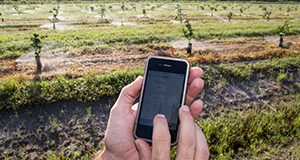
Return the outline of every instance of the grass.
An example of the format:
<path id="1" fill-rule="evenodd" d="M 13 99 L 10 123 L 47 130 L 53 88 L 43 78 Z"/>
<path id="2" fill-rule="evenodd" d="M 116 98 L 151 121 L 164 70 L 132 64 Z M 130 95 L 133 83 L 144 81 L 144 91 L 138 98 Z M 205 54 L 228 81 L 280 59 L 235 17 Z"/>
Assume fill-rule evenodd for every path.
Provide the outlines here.
<path id="1" fill-rule="evenodd" d="M 122 87 L 134 80 L 139 75 L 143 74 L 143 70 L 135 70 L 133 71 L 126 71 L 103 75 L 90 75 L 73 79 L 60 76 L 54 78 L 50 80 L 34 81 L 27 80 L 21 81 L 14 79 L 8 79 L 0 81 L 0 109 L 15 109 L 34 104 L 42 104 L 68 100 L 75 100 L 84 102 L 101 100 L 101 98 L 108 97 L 114 97 L 118 94 Z M 201 66 L 206 73 L 203 78 L 206 83 L 206 87 L 210 88 L 214 88 L 225 82 L 236 80 L 245 80 L 253 78 L 258 78 L 267 77 L 276 79 L 281 72 L 294 71 L 290 74 L 297 73 L 300 65 L 300 56 L 295 57 L 290 57 L 272 60 L 264 62 L 258 62 L 251 64 L 244 63 L 238 64 L 222 64 L 214 66 Z"/>
<path id="2" fill-rule="evenodd" d="M 231 110 L 223 108 L 217 113 L 209 113 L 208 117 L 195 121 L 204 133 L 208 142 L 211 155 L 211 159 L 281 159 L 297 159 L 300 155 L 299 151 L 300 147 L 300 94 L 294 96 L 290 99 L 276 99 L 272 104 L 272 106 L 268 105 L 262 106 L 254 106 L 241 110 Z M 83 155 L 91 158 L 103 148 L 103 146 L 96 150 Z M 172 151 L 173 160 L 176 155 L 176 147 Z M 57 159 L 64 156 L 57 156 L 56 159 Z"/>
<path id="3" fill-rule="evenodd" d="M 207 138 L 209 145 L 212 159 L 238 159 L 242 157 L 253 159 L 271 159 L 276 157 L 275 154 L 280 153 L 282 148 L 283 149 L 291 144 L 300 140 L 300 94 L 295 99 L 290 102 L 280 101 L 278 103 L 275 107 L 264 106 L 263 108 L 256 107 L 243 111 L 234 111 L 226 110 L 217 115 L 212 114 L 208 119 L 198 121 L 198 125 L 202 128 Z M 290 160 L 300 156 L 299 152 L 290 149 L 281 154 L 289 157 Z"/>
<path id="4" fill-rule="evenodd" d="M 107 15 L 120 16 L 127 21 L 136 22 L 141 25 L 135 26 L 131 26 L 117 27 L 106 23 L 102 24 L 100 19 L 95 20 L 94 16 L 99 14 L 97 13 L 89 14 L 81 11 L 85 11 L 85 6 L 89 7 L 90 3 L 82 3 L 75 6 L 72 4 L 62 4 L 62 10 L 67 13 L 63 15 L 73 17 L 74 15 L 78 20 L 71 23 L 77 27 L 75 30 L 62 31 L 57 31 L 45 30 L 38 27 L 43 23 L 48 22 L 47 18 L 51 15 L 46 8 L 53 8 L 55 4 L 45 4 L 42 9 L 36 12 L 35 17 L 25 13 L 18 16 L 11 16 L 16 13 L 12 10 L 12 5 L 3 5 L 3 14 L 8 24 L 0 26 L 1 35 L 0 36 L 0 59 L 16 58 L 23 54 L 27 53 L 30 49 L 30 38 L 35 31 L 40 34 L 49 36 L 44 41 L 44 46 L 52 48 L 69 48 L 94 47 L 106 45 L 112 48 L 122 46 L 157 43 L 162 43 L 183 38 L 182 30 L 182 26 L 169 22 L 175 17 L 174 7 L 172 3 L 163 4 L 167 7 L 162 11 L 156 10 L 153 12 L 149 11 L 148 13 L 158 17 L 147 19 L 140 19 L 135 17 L 142 12 L 138 9 L 145 8 L 151 9 L 151 5 L 147 5 L 142 3 L 137 3 L 138 11 L 127 10 L 125 15 L 117 12 L 120 8 L 120 3 L 112 3 L 114 10 L 113 12 L 107 11 Z M 212 17 L 205 15 L 209 12 L 209 6 L 211 2 L 203 3 L 192 3 L 193 7 L 186 3 L 181 3 L 184 12 L 191 21 L 193 26 L 196 39 L 228 39 L 246 37 L 259 37 L 276 34 L 276 27 L 282 24 L 286 19 L 290 19 L 292 27 L 289 35 L 300 35 L 298 19 L 293 18 L 298 16 L 297 12 L 293 11 L 290 16 L 285 16 L 284 9 L 290 5 L 297 5 L 295 4 L 286 4 L 274 3 L 273 11 L 274 15 L 274 21 L 268 22 L 264 21 L 260 21 L 260 12 L 259 5 L 269 5 L 262 3 L 248 3 L 232 2 L 228 3 L 220 2 L 214 3 L 214 5 L 219 5 L 218 15 L 222 16 L 226 11 L 220 9 L 222 5 L 232 8 L 233 13 L 237 12 L 241 6 L 247 6 L 251 5 L 251 9 L 245 12 L 243 16 L 237 16 L 240 20 L 236 23 L 225 23 L 217 17 Z M 21 10 L 31 10 L 36 5 L 24 5 Z M 197 10 L 197 5 L 205 6 L 206 10 Z M 96 8 L 99 7 L 99 3 L 95 3 Z M 161 5 L 162 3 L 152 4 L 155 5 Z M 280 12 L 279 6 L 283 8 Z M 131 4 L 126 4 L 127 8 Z M 244 19 L 249 17 L 253 19 Z M 19 31 L 27 31 L 21 33 Z"/>

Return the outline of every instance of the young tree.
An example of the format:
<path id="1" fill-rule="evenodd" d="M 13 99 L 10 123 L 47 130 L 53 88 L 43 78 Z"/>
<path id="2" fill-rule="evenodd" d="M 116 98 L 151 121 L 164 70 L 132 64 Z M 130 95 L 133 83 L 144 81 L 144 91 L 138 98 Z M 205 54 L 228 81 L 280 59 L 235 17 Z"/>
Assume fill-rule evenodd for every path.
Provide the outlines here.
<path id="1" fill-rule="evenodd" d="M 288 20 L 286 21 L 281 25 L 277 27 L 277 33 L 279 34 L 280 38 L 279 47 L 283 48 L 284 47 L 283 43 L 284 39 L 284 36 L 291 31 L 291 26 L 289 21 Z"/>
<path id="2" fill-rule="evenodd" d="M 41 39 L 37 33 L 34 33 L 32 39 L 31 37 L 32 44 L 31 44 L 34 49 L 34 52 L 36 61 L 37 69 L 36 67 L 36 71 L 39 75 L 42 71 L 42 65 L 40 60 L 40 56 L 42 45 Z"/>
<path id="3" fill-rule="evenodd" d="M 124 13 L 125 11 L 125 5 L 123 1 L 122 3 L 121 8 Z"/>
<path id="4" fill-rule="evenodd" d="M 228 19 L 228 22 L 230 22 L 233 16 L 233 14 L 234 13 L 230 12 L 226 15 Z"/>
<path id="5" fill-rule="evenodd" d="M 187 18 L 184 22 L 184 26 L 182 30 L 184 35 L 184 36 L 188 41 L 187 53 L 190 55 L 192 54 L 192 45 L 191 41 L 194 37 L 194 35 L 193 31 L 192 26 Z"/>
<path id="6" fill-rule="evenodd" d="M 3 14 L 0 12 L 1 22 L 4 22 Z"/>
<path id="7" fill-rule="evenodd" d="M 244 10 L 244 8 L 242 6 L 239 10 L 240 12 L 240 16 L 243 14 Z"/>
<path id="8" fill-rule="evenodd" d="M 111 12 L 113 12 L 113 6 L 111 5 L 109 5 L 108 8 L 110 11 Z"/>
<path id="9" fill-rule="evenodd" d="M 268 22 L 270 19 L 271 13 L 273 12 L 266 10 L 264 10 L 263 16 L 262 14 L 263 19 L 267 19 Z"/>
<path id="10" fill-rule="evenodd" d="M 19 14 L 21 14 L 21 9 L 20 11 L 19 6 L 15 5 L 13 5 L 14 10 Z"/>
<path id="11" fill-rule="evenodd" d="M 90 10 L 93 14 L 95 7 L 94 6 L 90 6 Z"/>
<path id="12" fill-rule="evenodd" d="M 155 9 L 155 6 L 152 6 L 151 9 L 152 13 Z"/>
<path id="13" fill-rule="evenodd" d="M 286 12 L 287 12 L 287 16 L 289 16 L 291 11 L 292 11 L 291 7 L 289 6 L 288 5 Z"/>
<path id="14" fill-rule="evenodd" d="M 53 24 L 53 30 L 57 29 L 56 28 L 56 22 L 59 22 L 59 19 L 57 17 L 59 13 L 58 8 L 54 7 L 51 11 L 52 15 L 52 18 L 48 20 Z"/>
<path id="15" fill-rule="evenodd" d="M 100 11 L 101 18 L 103 19 L 105 16 L 105 8 L 103 6 Z"/>
<path id="16" fill-rule="evenodd" d="M 212 10 L 211 16 L 213 16 L 214 12 L 218 11 L 217 10 L 217 8 L 213 6 L 211 7 L 210 8 L 211 12 Z"/>
<path id="17" fill-rule="evenodd" d="M 132 4 L 132 8 L 135 12 L 136 10 L 136 5 L 134 4 Z"/>
<path id="18" fill-rule="evenodd" d="M 146 11 L 146 9 L 144 9 L 142 10 L 143 16 L 143 18 L 148 18 Z"/>
<path id="19" fill-rule="evenodd" d="M 175 21 L 176 20 L 180 21 L 181 24 L 184 18 L 184 13 L 183 15 L 182 10 L 180 6 L 179 7 L 175 7 L 177 8 L 177 12 L 175 17 Z"/>

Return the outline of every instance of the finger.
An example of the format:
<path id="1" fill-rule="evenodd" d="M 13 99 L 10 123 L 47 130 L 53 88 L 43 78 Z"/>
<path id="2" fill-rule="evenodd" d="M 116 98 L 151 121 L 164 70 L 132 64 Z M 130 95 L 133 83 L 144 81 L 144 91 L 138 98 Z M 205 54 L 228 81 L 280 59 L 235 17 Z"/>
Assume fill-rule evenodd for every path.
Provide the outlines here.
<path id="1" fill-rule="evenodd" d="M 178 146 L 177 150 L 177 154 L 176 159 L 179 160 L 193 160 L 194 158 L 195 151 L 196 147 L 196 133 L 195 129 L 194 120 L 192 116 L 188 107 L 189 106 L 181 106 L 179 110 L 179 117 L 180 121 L 179 132 Z"/>
<path id="2" fill-rule="evenodd" d="M 141 139 L 137 139 L 136 141 L 135 139 L 135 143 L 137 147 L 139 154 L 140 160 L 151 160 L 151 148 L 148 143 Z"/>
<path id="3" fill-rule="evenodd" d="M 196 78 L 198 78 L 202 76 L 203 74 L 203 70 L 201 68 L 197 67 L 192 67 L 189 72 L 188 84 L 189 84 Z"/>
<path id="4" fill-rule="evenodd" d="M 203 109 L 203 101 L 199 99 L 197 100 L 196 100 L 191 104 L 190 109 L 192 115 L 194 119 L 197 119 L 202 111 Z"/>
<path id="5" fill-rule="evenodd" d="M 195 78 L 188 86 L 187 90 L 186 101 L 185 101 L 187 105 L 190 105 L 192 102 L 193 104 L 193 102 L 196 97 L 202 90 L 204 86 L 204 81 L 200 78 Z"/>
<path id="6" fill-rule="evenodd" d="M 122 104 L 120 105 L 116 105 L 119 107 L 126 107 L 126 109 L 131 109 L 132 105 L 139 94 L 142 86 L 143 77 L 139 76 L 131 83 L 123 88 L 121 92 L 117 101 L 117 103 Z"/>
<path id="7" fill-rule="evenodd" d="M 196 126 L 196 137 L 197 141 L 195 156 L 195 160 L 207 160 L 209 159 L 209 155 L 210 155 L 207 142 L 205 136 L 201 130 L 201 129 Z"/>
<path id="8" fill-rule="evenodd" d="M 132 108 L 132 115 L 135 117 L 136 116 L 139 103 L 135 103 L 132 107 L 131 110 Z"/>
<path id="9" fill-rule="evenodd" d="M 159 114 L 155 116 L 154 121 L 153 131 L 152 140 L 152 159 L 159 160 L 166 160 L 170 159 L 170 143 L 171 139 L 167 121 L 165 116 L 160 114 Z"/>

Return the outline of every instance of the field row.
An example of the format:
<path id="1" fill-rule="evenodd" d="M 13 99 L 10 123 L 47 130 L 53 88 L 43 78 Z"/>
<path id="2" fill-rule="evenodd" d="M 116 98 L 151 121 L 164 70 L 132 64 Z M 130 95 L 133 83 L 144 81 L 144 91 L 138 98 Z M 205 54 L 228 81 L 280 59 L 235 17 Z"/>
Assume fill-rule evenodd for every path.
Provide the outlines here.
<path id="1" fill-rule="evenodd" d="M 122 87 L 134 80 L 138 75 L 142 75 L 142 70 L 135 71 L 126 71 L 103 75 L 93 75 L 72 79 L 60 76 L 49 81 L 29 81 L 31 80 L 20 81 L 14 77 L 14 79 L 9 79 L 0 81 L 0 96 L 2 97 L 0 103 L 0 109 L 15 109 L 34 104 L 43 104 L 68 100 L 74 100 L 86 102 L 91 101 L 96 101 L 104 97 L 113 97 L 118 94 Z M 270 61 L 257 62 L 250 65 L 246 63 L 236 64 L 224 64 L 213 66 L 202 66 L 202 67 L 206 73 L 203 77 L 206 83 L 206 87 L 216 90 L 224 85 L 224 82 L 231 81 L 235 81 L 241 79 L 247 80 L 248 79 L 256 79 L 269 77 L 278 81 L 288 81 L 294 79 L 298 74 L 300 63 L 300 56 L 292 57 L 278 59 L 274 59 Z"/>

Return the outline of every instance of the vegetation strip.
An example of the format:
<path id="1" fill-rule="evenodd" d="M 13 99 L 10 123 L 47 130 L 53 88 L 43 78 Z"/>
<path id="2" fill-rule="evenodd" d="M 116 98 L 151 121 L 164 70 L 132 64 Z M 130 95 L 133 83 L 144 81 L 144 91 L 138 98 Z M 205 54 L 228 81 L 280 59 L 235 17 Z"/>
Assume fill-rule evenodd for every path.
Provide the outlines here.
<path id="1" fill-rule="evenodd" d="M 260 159 L 264 157 L 267 159 L 273 159 L 275 154 L 281 152 L 283 145 L 285 143 L 287 147 L 293 141 L 299 142 L 300 138 L 300 94 L 298 94 L 295 99 L 289 102 L 282 100 L 277 103 L 276 107 L 272 107 L 266 106 L 262 108 L 254 107 L 244 111 L 234 111 L 226 110 L 218 115 L 211 114 L 207 119 L 198 121 L 198 125 L 202 128 L 207 138 L 210 148 L 211 155 L 213 159 L 239 159 L 242 157 L 247 157 L 251 159 Z M 283 152 L 283 155 L 287 156 L 291 159 L 299 157 L 300 153 L 292 149 L 291 150 Z"/>
<path id="2" fill-rule="evenodd" d="M 114 97 L 120 92 L 121 88 L 135 79 L 138 75 L 142 75 L 143 71 L 141 70 L 137 70 L 133 71 L 127 71 L 113 73 L 105 75 L 91 75 L 74 79 L 59 76 L 49 81 L 30 81 L 4 80 L 0 81 L 0 109 L 16 109 L 20 107 L 35 104 L 40 104 L 49 103 L 66 100 L 74 100 L 86 102 L 99 100 L 104 97 Z M 218 82 L 223 80 L 227 81 L 252 78 L 257 75 L 274 78 L 275 80 L 281 73 L 292 74 L 287 71 L 299 71 L 300 67 L 300 56 L 292 57 L 278 59 L 274 59 L 269 61 L 250 64 L 245 63 L 232 65 L 233 64 L 224 64 L 213 66 L 201 66 L 204 70 L 206 74 L 203 77 L 206 82 L 206 85 L 212 87 Z"/>
<path id="3" fill-rule="evenodd" d="M 37 32 L 42 36 L 47 37 L 42 41 L 46 41 L 45 45 L 55 46 L 55 48 L 65 47 L 69 47 L 73 48 L 80 47 L 103 46 L 107 45 L 112 48 L 118 46 L 167 42 L 174 40 L 183 38 L 182 27 L 173 25 L 171 30 L 164 25 L 151 25 L 151 27 L 142 26 L 136 27 L 123 27 L 121 31 L 119 28 L 102 28 L 100 33 L 98 28 L 94 29 L 78 30 L 65 31 L 62 35 L 61 32 L 43 31 Z M 237 26 L 234 24 L 225 24 L 219 25 L 219 23 L 214 23 L 198 24 L 193 26 L 194 31 L 193 33 L 195 39 L 213 39 L 215 38 L 222 39 L 238 37 L 259 37 L 271 35 L 276 35 L 278 32 L 277 28 L 282 22 L 276 22 L 276 24 L 259 23 L 254 24 L 241 23 Z M 7 33 L 0 35 L 0 59 L 15 58 L 27 52 L 30 48 L 30 37 L 32 37 L 33 32 L 28 32 L 23 34 L 15 33 Z M 300 25 L 291 21 L 292 27 L 287 35 L 300 35 Z"/>

